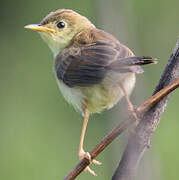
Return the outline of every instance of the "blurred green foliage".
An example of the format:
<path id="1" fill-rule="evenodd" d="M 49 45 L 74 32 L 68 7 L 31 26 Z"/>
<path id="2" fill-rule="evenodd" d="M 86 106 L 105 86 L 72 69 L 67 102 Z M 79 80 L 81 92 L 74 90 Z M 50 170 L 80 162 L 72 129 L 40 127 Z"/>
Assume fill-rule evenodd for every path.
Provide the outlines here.
<path id="1" fill-rule="evenodd" d="M 100 8 L 96 0 L 78 0 L 66 1 L 68 0 L 38 1 L 33 0 L 29 1 L 17 0 L 15 1 L 2 1 L 0 8 L 1 27 L 0 46 L 1 57 L 0 62 L 0 80 L 1 84 L 0 89 L 0 179 L 5 180 L 59 180 L 64 178 L 67 173 L 71 170 L 78 161 L 77 152 L 82 123 L 82 117 L 77 113 L 64 100 L 60 94 L 54 78 L 52 69 L 53 61 L 53 57 L 49 49 L 36 33 L 25 30 L 22 26 L 32 23 L 38 23 L 47 14 L 51 11 L 61 8 L 67 8 L 72 9 L 86 16 L 93 22 L 100 25 L 100 18 L 98 15 Z M 146 74 L 139 79 L 145 83 L 145 88 L 140 84 L 136 90 L 143 93 L 145 99 L 150 96 L 166 64 L 177 38 L 179 34 L 178 11 L 179 1 L 175 0 L 171 1 L 154 0 L 148 1 L 137 0 L 123 1 L 111 0 L 109 3 L 120 6 L 121 13 L 127 22 L 125 24 L 128 29 L 129 40 L 125 42 L 137 54 L 154 56 L 160 60 L 158 65 L 145 68 Z M 178 123 L 179 111 L 178 111 L 179 100 L 179 93 L 176 91 L 172 96 L 168 106 L 157 131 L 154 136 L 152 148 L 155 157 L 160 161 L 159 165 L 163 180 L 177 179 L 179 160 L 179 145 L 177 142 L 179 121 Z M 103 114 L 93 116 L 89 123 L 85 141 L 86 150 L 90 150 L 109 130 L 108 126 L 110 117 L 117 108 L 108 113 L 104 112 Z M 102 167 L 93 167 L 98 175 L 95 179 L 107 180 L 111 177 L 116 165 L 111 162 L 111 145 L 98 159 L 103 162 Z M 88 174 L 82 173 L 78 179 L 84 179 L 86 180 L 95 178 Z M 113 24 L 117 23 L 117 21 L 104 22 Z M 109 12 L 106 8 L 107 13 L 113 14 L 113 11 Z M 115 158 L 117 163 L 120 157 Z M 104 4 L 107 0 L 102 0 Z M 114 143 L 118 144 L 119 140 Z"/>

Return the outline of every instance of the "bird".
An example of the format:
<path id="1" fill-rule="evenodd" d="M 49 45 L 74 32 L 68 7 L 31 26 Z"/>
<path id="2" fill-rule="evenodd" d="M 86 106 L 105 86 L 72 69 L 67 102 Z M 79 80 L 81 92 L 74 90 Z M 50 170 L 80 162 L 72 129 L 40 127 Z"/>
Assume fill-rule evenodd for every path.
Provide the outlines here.
<path id="1" fill-rule="evenodd" d="M 39 24 L 30 24 L 25 26 L 26 29 L 37 31 L 50 48 L 54 56 L 54 71 L 56 80 L 59 88 L 66 101 L 72 105 L 75 109 L 81 113 L 84 118 L 80 139 L 78 153 L 79 159 L 87 158 L 92 163 L 99 165 L 102 163 L 94 159 L 92 161 L 90 154 L 84 150 L 83 146 L 85 134 L 89 118 L 91 114 L 102 112 L 105 109 L 110 109 L 121 100 L 125 96 L 128 112 L 134 112 L 134 107 L 130 100 L 130 95 L 135 85 L 136 78 L 136 74 L 140 74 L 144 72 L 141 66 L 143 65 L 156 63 L 156 59 L 146 56 L 135 56 L 133 52 L 126 46 L 121 43 L 112 35 L 98 28 L 89 20 L 85 17 L 74 11 L 69 9 L 59 9 L 53 12 L 52 12 L 45 16 Z M 97 175 L 89 166 L 84 169 L 93 175 Z"/>

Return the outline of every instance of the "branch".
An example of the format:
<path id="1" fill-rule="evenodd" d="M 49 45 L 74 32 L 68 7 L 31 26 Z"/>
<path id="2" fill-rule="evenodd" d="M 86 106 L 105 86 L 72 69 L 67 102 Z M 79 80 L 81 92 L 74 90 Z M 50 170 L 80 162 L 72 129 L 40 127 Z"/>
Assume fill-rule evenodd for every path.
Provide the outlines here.
<path id="1" fill-rule="evenodd" d="M 137 113 L 139 117 L 144 117 L 144 114 L 154 107 L 155 107 L 156 104 L 162 100 L 163 102 L 164 97 L 165 97 L 175 89 L 178 87 L 179 87 L 179 79 L 175 79 L 177 80 L 167 86 L 166 87 L 167 83 L 164 82 L 163 85 L 159 83 L 158 88 L 156 89 L 160 90 L 159 92 L 154 95 L 145 102 L 140 106 L 137 109 Z M 133 125 L 135 121 L 132 119 L 128 119 L 130 120 L 125 120 L 123 121 L 105 137 L 104 138 L 90 153 L 92 159 L 93 159 L 101 153 L 113 140 L 128 128 L 132 125 Z M 85 158 L 81 160 L 76 166 L 64 179 L 65 180 L 72 180 L 76 178 L 90 163 L 88 160 L 88 159 Z M 171 58 L 172 59 L 176 59 L 178 56 L 178 49 L 176 49 L 176 51 Z M 118 168 L 113 178 L 115 179 L 113 180 L 117 180 L 118 174 L 120 168 Z M 172 63 L 169 62 L 169 63 L 167 66 L 171 67 L 169 68 L 170 70 L 174 69 Z M 160 82 L 166 79 L 161 78 Z M 168 78 L 172 80 L 175 78 Z M 168 81 L 168 85 L 170 82 L 172 81 Z M 174 75 L 177 77 L 179 77 L 179 76 Z M 166 75 L 169 77 L 171 76 Z M 165 71 L 164 74 L 166 74 Z M 163 87 L 166 86 L 165 88 Z M 141 122 L 139 125 L 140 126 Z"/>
<path id="2" fill-rule="evenodd" d="M 152 105 L 149 109 L 145 110 L 145 106 L 148 106 L 148 104 L 143 103 L 143 106 L 138 108 L 138 111 L 142 111 L 145 112 L 141 115 L 141 119 L 140 122 L 133 133 L 129 136 L 127 145 L 124 152 L 118 167 L 117 168 L 113 176 L 112 180 L 132 180 L 136 174 L 136 170 L 141 159 L 145 151 L 149 146 L 152 136 L 156 129 L 158 124 L 159 124 L 160 118 L 166 107 L 169 97 L 170 96 L 165 94 L 163 99 L 158 103 L 154 105 L 151 104 L 153 103 L 147 102 Z M 178 40 L 173 52 L 168 63 L 154 92 L 155 95 L 153 97 L 159 93 L 156 92 L 158 92 L 162 89 L 166 89 L 167 85 L 173 82 L 174 80 L 177 84 L 179 80 L 179 40 Z"/>

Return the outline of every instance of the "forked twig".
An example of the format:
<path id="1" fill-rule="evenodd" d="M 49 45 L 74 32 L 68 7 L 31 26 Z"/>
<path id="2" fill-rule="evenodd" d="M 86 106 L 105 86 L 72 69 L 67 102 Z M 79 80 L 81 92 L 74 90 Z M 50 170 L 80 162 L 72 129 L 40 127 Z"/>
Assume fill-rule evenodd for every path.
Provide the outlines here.
<path id="1" fill-rule="evenodd" d="M 137 114 L 141 121 L 138 126 L 137 126 L 133 135 L 129 137 L 128 143 L 122 157 L 118 167 L 115 172 L 112 179 L 115 180 L 129 180 L 133 179 L 136 169 L 141 158 L 145 150 L 148 146 L 150 142 L 152 136 L 159 122 L 161 114 L 164 110 L 167 103 L 167 98 L 170 93 L 174 90 L 179 87 L 179 40 L 178 40 L 173 52 L 168 63 L 154 92 L 154 95 L 136 109 Z M 90 153 L 92 159 L 96 158 L 113 140 L 132 125 L 136 122 L 132 119 L 128 119 L 123 121 L 106 136 L 105 136 L 101 142 L 94 147 Z M 84 158 L 79 162 L 76 166 L 63 180 L 72 180 L 76 178 L 90 163 L 88 159 Z"/>
<path id="2" fill-rule="evenodd" d="M 132 119 L 128 119 L 130 120 L 125 120 L 123 121 L 106 136 L 105 136 L 101 142 L 94 147 L 90 153 L 92 159 L 96 158 L 113 140 L 118 136 L 136 122 Z M 162 99 L 162 98 L 166 96 L 179 86 L 179 79 L 178 79 L 171 84 L 167 86 L 159 92 L 150 98 L 140 106 L 137 109 L 137 114 L 140 115 L 152 107 Z M 85 158 L 81 160 L 76 166 L 64 179 L 65 180 L 72 180 L 76 178 L 90 163 L 88 160 L 88 159 Z"/>
<path id="3" fill-rule="evenodd" d="M 160 118 L 166 107 L 168 102 L 169 96 L 164 93 L 163 97 L 157 104 L 152 105 L 153 103 L 151 102 L 154 101 L 155 103 L 155 97 L 150 103 L 152 106 L 146 111 L 145 105 L 146 106 L 148 106 L 148 104 L 144 103 L 143 106 L 138 108 L 138 110 L 144 112 L 141 117 L 138 125 L 133 132 L 131 136 L 129 136 L 127 145 L 117 168 L 112 178 L 112 180 L 133 180 L 135 176 L 137 168 L 141 159 L 142 158 L 145 151 L 150 144 L 153 135 L 160 121 Z M 165 87 L 171 87 L 176 85 L 176 89 L 178 87 L 179 75 L 179 40 L 178 40 L 173 52 L 164 71 L 156 88 L 154 92 L 154 97 L 156 96 L 161 89 L 166 90 L 168 89 Z M 172 82 L 172 85 L 168 85 L 171 84 Z"/>

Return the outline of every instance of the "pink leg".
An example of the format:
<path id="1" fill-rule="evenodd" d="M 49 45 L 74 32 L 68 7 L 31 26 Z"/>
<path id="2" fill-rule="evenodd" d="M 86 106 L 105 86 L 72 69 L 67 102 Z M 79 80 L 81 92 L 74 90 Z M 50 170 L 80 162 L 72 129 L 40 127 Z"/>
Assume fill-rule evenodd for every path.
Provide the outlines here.
<path id="1" fill-rule="evenodd" d="M 84 151 L 83 146 L 85 134 L 89 118 L 90 114 L 89 110 L 87 109 L 85 109 L 84 115 L 84 119 L 81 135 L 80 140 L 79 149 L 78 153 L 79 157 L 80 160 L 84 158 L 87 158 L 88 160 L 96 165 L 101 165 L 101 162 L 100 162 L 96 160 L 95 159 L 91 160 L 91 157 L 89 153 Z M 88 167 L 90 166 L 86 167 L 85 171 L 87 171 L 93 175 L 96 176 L 96 173 L 92 170 Z"/>
<path id="2" fill-rule="evenodd" d="M 134 116 L 133 117 L 136 121 L 136 126 L 138 123 L 138 119 L 137 115 L 135 111 L 135 109 L 133 105 L 130 100 L 129 96 L 126 91 L 122 84 L 120 84 L 120 86 L 124 94 L 124 96 L 126 100 L 127 105 L 127 109 L 130 115 Z"/>

